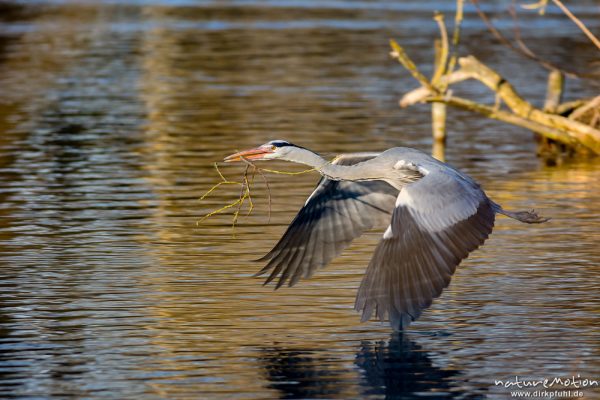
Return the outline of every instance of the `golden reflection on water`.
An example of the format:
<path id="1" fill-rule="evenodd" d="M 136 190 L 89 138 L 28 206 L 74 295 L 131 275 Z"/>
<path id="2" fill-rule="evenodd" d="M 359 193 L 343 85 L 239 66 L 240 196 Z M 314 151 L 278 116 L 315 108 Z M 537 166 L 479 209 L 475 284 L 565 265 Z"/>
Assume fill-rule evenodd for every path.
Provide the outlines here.
<path id="1" fill-rule="evenodd" d="M 341 152 L 382 150 L 399 144 L 430 150 L 428 108 L 397 109 L 397 97 L 413 83 L 387 56 L 387 37 L 406 37 L 414 58 L 429 62 L 429 38 L 437 32 L 421 20 L 435 1 L 419 10 L 387 9 L 384 2 L 369 2 L 371 9 L 279 6 L 164 5 L 59 5 L 19 12 L 10 26 L 19 32 L 4 35 L 0 25 L 0 83 L 0 155 L 0 248 L 4 263 L 0 291 L 0 367 L 11 371 L 0 377 L 0 394 L 32 396 L 57 395 L 180 398 L 216 397 L 227 398 L 379 398 L 438 394 L 444 398 L 500 398 L 504 393 L 491 380 L 518 374 L 540 376 L 594 375 L 599 369 L 600 305 L 597 276 L 600 263 L 600 164 L 595 159 L 548 168 L 532 156 L 534 149 L 525 132 L 451 110 L 446 160 L 475 177 L 495 200 L 510 209 L 535 208 L 553 220 L 540 226 L 527 226 L 499 217 L 493 236 L 460 267 L 449 288 L 405 335 L 392 336 L 387 325 L 373 321 L 362 325 L 352 308 L 357 287 L 380 233 L 368 234 L 312 279 L 275 291 L 253 275 L 262 265 L 253 261 L 275 244 L 318 180 L 317 174 L 269 177 L 274 202 L 269 222 L 265 186 L 257 182 L 254 214 L 242 218 L 233 238 L 230 214 L 218 215 L 197 226 L 200 217 L 238 196 L 237 188 L 224 187 L 200 203 L 199 197 L 219 179 L 212 164 L 231 152 L 282 137 L 330 156 Z M 546 84 L 517 75 L 529 96 Z M 477 55 L 497 61 L 502 48 L 490 46 Z M 224 166 L 222 172 L 234 179 L 242 175 L 240 166 Z M 294 166 L 274 162 L 274 168 L 293 170 Z"/>

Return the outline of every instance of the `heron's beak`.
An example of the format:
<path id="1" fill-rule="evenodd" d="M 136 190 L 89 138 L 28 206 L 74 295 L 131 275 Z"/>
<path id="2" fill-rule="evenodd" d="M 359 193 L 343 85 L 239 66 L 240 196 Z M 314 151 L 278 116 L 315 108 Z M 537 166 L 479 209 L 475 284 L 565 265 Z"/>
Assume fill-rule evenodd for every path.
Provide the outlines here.
<path id="1" fill-rule="evenodd" d="M 231 162 L 242 161 L 242 158 L 249 160 L 259 160 L 263 158 L 267 154 L 273 153 L 270 147 L 265 146 L 261 146 L 256 148 L 246 150 L 235 153 L 224 158 L 224 162 Z"/>

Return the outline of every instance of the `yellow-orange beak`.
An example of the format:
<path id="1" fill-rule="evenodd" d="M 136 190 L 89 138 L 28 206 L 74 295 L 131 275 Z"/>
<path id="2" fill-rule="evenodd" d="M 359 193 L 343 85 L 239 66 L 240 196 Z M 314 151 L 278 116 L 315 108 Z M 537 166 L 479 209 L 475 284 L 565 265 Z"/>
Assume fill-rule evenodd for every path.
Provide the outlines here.
<path id="1" fill-rule="evenodd" d="M 224 162 L 231 162 L 242 161 L 242 157 L 248 160 L 258 160 L 263 159 L 264 155 L 273 153 L 272 147 L 265 146 L 261 146 L 256 148 L 246 150 L 235 153 L 224 158 Z"/>

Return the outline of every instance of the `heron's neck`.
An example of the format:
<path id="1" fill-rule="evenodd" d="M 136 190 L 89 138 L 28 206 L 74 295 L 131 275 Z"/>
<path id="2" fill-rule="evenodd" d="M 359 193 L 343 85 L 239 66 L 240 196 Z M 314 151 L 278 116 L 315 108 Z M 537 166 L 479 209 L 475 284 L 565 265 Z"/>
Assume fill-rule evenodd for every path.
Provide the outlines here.
<path id="1" fill-rule="evenodd" d="M 368 180 L 379 180 L 384 179 L 379 168 L 375 168 L 368 161 L 349 166 L 333 164 L 314 152 L 306 149 L 297 149 L 292 154 L 288 154 L 285 159 L 292 162 L 301 163 L 313 167 L 324 176 L 330 179 L 335 180 L 363 181 Z"/>

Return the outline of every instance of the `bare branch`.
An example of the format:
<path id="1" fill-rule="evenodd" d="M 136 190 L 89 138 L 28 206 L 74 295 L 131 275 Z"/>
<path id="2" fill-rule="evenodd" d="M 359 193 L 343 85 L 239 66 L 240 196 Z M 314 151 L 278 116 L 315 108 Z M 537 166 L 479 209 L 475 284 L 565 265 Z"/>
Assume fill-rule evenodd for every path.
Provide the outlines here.
<path id="1" fill-rule="evenodd" d="M 454 28 L 453 32 L 452 45 L 452 55 L 449 62 L 446 72 L 451 74 L 454 70 L 458 56 L 458 47 L 460 39 L 460 28 L 462 23 L 463 17 L 464 0 L 457 0 L 457 9 L 455 15 Z"/>
<path id="2" fill-rule="evenodd" d="M 557 65 L 540 57 L 531 51 L 520 39 L 520 34 L 518 37 L 519 46 L 516 46 L 501 33 L 493 24 L 485 12 L 479 7 L 479 0 L 471 0 L 471 2 L 474 6 L 478 14 L 494 37 L 502 44 L 519 54 L 525 57 L 537 62 L 545 68 L 549 70 L 558 70 L 570 77 L 575 78 L 579 77 L 582 78 L 596 78 L 600 75 L 597 73 L 582 73 L 572 70 L 568 70 Z"/>
<path id="3" fill-rule="evenodd" d="M 435 92 L 436 90 L 430 83 L 426 77 L 420 72 L 414 63 L 406 53 L 402 47 L 394 40 L 390 40 L 390 44 L 393 50 L 390 54 L 393 58 L 397 59 L 413 76 L 417 80 L 424 86 Z"/>
<path id="4" fill-rule="evenodd" d="M 585 98 L 583 99 L 579 99 L 571 101 L 568 101 L 563 103 L 558 106 L 555 113 L 559 115 L 568 115 L 574 111 L 576 109 L 584 105 L 588 102 L 592 100 L 594 98 Z"/>
<path id="5" fill-rule="evenodd" d="M 414 104 L 419 103 L 425 102 L 427 97 L 433 94 L 428 88 L 424 87 L 420 87 L 407 93 L 403 96 L 399 102 L 400 107 L 404 108 Z M 462 70 L 458 70 L 450 74 L 444 75 L 440 80 L 440 84 L 447 86 L 469 79 L 473 78 L 472 74 Z"/>
<path id="6" fill-rule="evenodd" d="M 447 30 L 444 20 L 443 14 L 439 13 L 435 13 L 434 19 L 437 23 L 440 30 L 441 37 L 439 55 L 436 66 L 435 71 L 431 79 L 431 84 L 437 87 L 437 84 L 440 79 L 446 72 L 446 68 L 448 64 L 449 50 L 449 44 Z"/>
<path id="7" fill-rule="evenodd" d="M 585 104 L 575 110 L 570 114 L 568 118 L 573 120 L 577 120 L 587 112 L 595 108 L 599 108 L 600 106 L 600 96 L 597 96 Z M 590 125 L 595 126 L 595 123 Z"/>
<path id="8" fill-rule="evenodd" d="M 563 93 L 564 85 L 564 76 L 561 72 L 557 70 L 552 70 L 548 76 L 547 88 L 546 93 L 546 99 L 544 104 L 543 111 L 546 112 L 555 114 L 561 102 Z"/>
<path id="9" fill-rule="evenodd" d="M 566 144 L 572 147 L 580 147 L 579 142 L 563 130 L 551 127 L 545 125 L 517 115 L 489 106 L 480 104 L 463 98 L 453 96 L 447 97 L 431 97 L 426 100 L 429 102 L 441 102 L 456 107 L 479 113 L 487 117 L 505 122 L 525 128 L 536 132 L 556 141 Z"/>
<path id="10" fill-rule="evenodd" d="M 551 0 L 556 4 L 584 33 L 594 44 L 600 50 L 600 41 L 575 15 L 571 13 L 571 11 L 559 0 Z"/>

